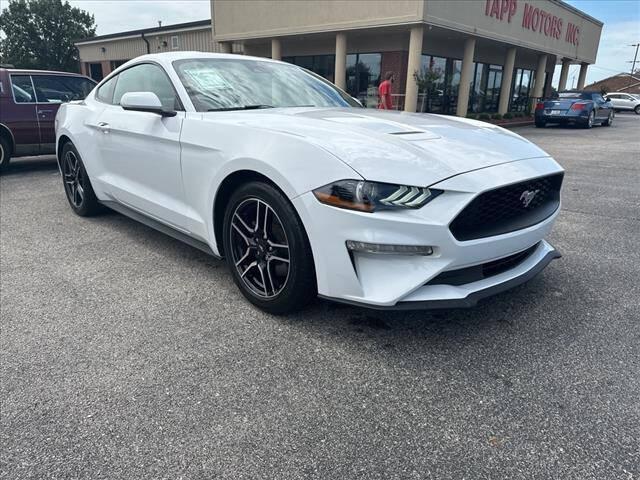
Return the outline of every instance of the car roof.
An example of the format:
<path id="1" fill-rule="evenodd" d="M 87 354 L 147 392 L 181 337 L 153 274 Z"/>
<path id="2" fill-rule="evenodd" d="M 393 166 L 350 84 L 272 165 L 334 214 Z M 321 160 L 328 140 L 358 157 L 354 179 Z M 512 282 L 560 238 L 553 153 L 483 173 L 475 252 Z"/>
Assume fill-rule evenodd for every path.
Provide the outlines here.
<path id="1" fill-rule="evenodd" d="M 222 53 L 213 53 L 197 51 L 181 51 L 179 52 L 168 52 L 148 54 L 137 57 L 125 63 L 122 67 L 127 67 L 137 63 L 148 61 L 154 61 L 168 67 L 176 60 L 203 59 L 231 59 L 248 61 L 253 60 L 275 63 L 286 63 L 262 57 L 257 57 L 245 55 Z"/>

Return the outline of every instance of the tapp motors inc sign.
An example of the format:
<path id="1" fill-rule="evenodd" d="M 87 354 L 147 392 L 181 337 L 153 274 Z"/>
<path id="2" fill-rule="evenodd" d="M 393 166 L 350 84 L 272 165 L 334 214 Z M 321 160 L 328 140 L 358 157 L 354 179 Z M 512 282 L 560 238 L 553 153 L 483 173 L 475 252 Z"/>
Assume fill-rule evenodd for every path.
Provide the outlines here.
<path id="1" fill-rule="evenodd" d="M 561 39 L 570 44 L 576 46 L 579 44 L 579 40 L 580 30 L 578 26 L 568 21 L 530 3 L 525 2 L 523 8 L 521 9 L 517 0 L 486 0 L 485 15 L 496 19 L 502 22 L 506 21 L 510 23 L 513 21 L 519 22 L 523 29 L 530 30 L 550 38 Z"/>

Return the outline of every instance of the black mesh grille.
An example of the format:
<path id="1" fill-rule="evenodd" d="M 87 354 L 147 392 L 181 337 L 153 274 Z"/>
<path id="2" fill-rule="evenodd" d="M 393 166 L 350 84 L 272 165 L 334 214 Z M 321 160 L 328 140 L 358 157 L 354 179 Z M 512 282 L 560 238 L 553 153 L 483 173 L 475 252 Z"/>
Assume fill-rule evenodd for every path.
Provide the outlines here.
<path id="1" fill-rule="evenodd" d="M 552 215 L 559 208 L 560 198 L 560 190 L 564 173 L 560 173 L 498 188 L 484 193 L 475 198 L 453 221 L 450 225 L 450 229 L 455 238 L 460 241 L 464 241 L 498 235 L 518 230 L 537 224 Z"/>
<path id="2" fill-rule="evenodd" d="M 525 260 L 535 251 L 539 244 L 536 244 L 524 251 L 483 264 L 465 268 L 443 272 L 430 281 L 425 285 L 462 285 L 470 283 L 494 276 L 514 268 Z"/>

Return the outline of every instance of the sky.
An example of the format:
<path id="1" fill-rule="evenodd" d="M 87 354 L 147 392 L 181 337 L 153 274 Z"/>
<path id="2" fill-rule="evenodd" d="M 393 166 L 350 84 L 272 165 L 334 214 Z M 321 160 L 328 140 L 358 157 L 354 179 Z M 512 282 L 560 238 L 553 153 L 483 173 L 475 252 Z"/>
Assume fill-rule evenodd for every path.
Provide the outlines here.
<path id="1" fill-rule="evenodd" d="M 596 64 L 589 66 L 587 84 L 599 80 L 623 71 L 630 71 L 632 65 L 626 62 L 633 60 L 635 48 L 628 45 L 640 43 L 640 0 L 565 0 L 570 4 L 604 23 Z M 100 35 L 156 26 L 158 21 L 162 21 L 163 25 L 208 19 L 210 18 L 210 0 L 70 0 L 71 4 L 94 14 L 97 26 L 97 34 Z M 573 86 L 577 81 L 579 66 L 571 66 L 568 81 Z M 556 67 L 553 84 L 557 85 L 560 68 Z M 1 7 L 6 6 L 8 0 L 0 0 Z"/>

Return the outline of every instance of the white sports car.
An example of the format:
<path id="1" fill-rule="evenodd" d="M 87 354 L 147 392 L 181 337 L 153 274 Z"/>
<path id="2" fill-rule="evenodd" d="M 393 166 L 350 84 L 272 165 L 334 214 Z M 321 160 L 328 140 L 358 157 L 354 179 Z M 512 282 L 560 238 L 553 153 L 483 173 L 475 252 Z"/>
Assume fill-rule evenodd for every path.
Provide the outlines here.
<path id="1" fill-rule="evenodd" d="M 545 239 L 559 211 L 563 169 L 544 151 L 515 133 L 484 123 L 460 118 L 364 109 L 348 94 L 311 72 L 286 63 L 237 55 L 182 52 L 140 56 L 120 67 L 100 83 L 84 101 L 62 105 L 56 119 L 58 161 L 70 207 L 81 216 L 92 215 L 105 205 L 218 257 L 224 257 L 240 290 L 252 303 L 271 313 L 285 313 L 302 307 L 316 296 L 376 308 L 445 308 L 475 305 L 478 300 L 530 280 L 559 254 Z"/>

